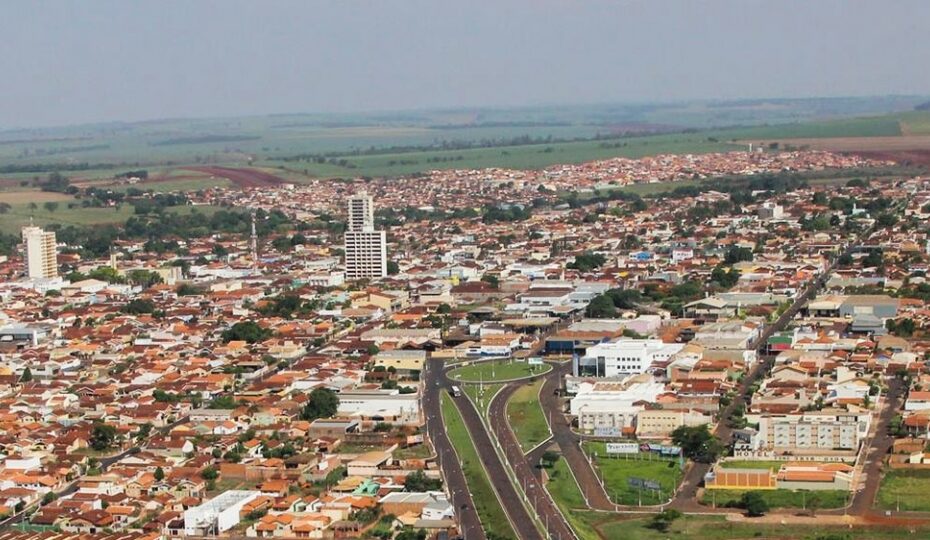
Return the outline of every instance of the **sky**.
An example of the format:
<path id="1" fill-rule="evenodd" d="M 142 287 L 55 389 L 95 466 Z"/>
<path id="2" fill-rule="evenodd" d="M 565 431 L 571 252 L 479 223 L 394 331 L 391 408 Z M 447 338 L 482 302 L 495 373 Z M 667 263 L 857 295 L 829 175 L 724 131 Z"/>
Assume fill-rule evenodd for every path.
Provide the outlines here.
<path id="1" fill-rule="evenodd" d="M 306 112 L 355 112 L 460 107 L 646 102 L 710 99 L 930 94 L 930 45 L 926 30 L 930 7 L 927 0 L 864 1 L 640 0 L 281 0 L 157 0 L 11 0 L 0 3 L 0 129 L 115 121 Z"/>

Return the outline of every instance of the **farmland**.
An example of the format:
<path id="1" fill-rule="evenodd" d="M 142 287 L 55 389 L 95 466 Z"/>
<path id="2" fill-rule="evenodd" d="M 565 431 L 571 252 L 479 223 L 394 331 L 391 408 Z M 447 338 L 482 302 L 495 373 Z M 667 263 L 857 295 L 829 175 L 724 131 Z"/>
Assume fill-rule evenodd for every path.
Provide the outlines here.
<path id="1" fill-rule="evenodd" d="M 143 168 L 151 171 L 187 167 L 272 167 L 272 174 L 293 182 L 309 176 L 321 177 L 402 175 L 430 169 L 499 167 L 534 168 L 620 156 L 633 157 L 663 153 L 702 153 L 744 148 L 743 141 L 766 142 L 830 138 L 875 137 L 903 139 L 930 134 L 930 113 L 909 110 L 925 98 L 861 98 L 826 100 L 762 100 L 742 102 L 585 106 L 423 111 L 345 115 L 300 114 L 187 120 L 166 120 L 133 124 L 95 125 L 0 132 L 0 178 L 21 182 L 57 169 L 78 181 L 105 181 L 122 171 Z"/>

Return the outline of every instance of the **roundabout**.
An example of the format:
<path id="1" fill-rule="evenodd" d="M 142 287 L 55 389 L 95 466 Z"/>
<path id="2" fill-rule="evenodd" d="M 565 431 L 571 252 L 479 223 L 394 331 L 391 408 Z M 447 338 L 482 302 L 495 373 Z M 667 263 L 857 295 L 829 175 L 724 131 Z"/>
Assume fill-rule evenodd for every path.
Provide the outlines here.
<path id="1" fill-rule="evenodd" d="M 458 383 L 471 384 L 517 381 L 534 377 L 547 373 L 553 368 L 547 364 L 530 364 L 525 360 L 505 359 L 472 363 L 472 364 L 453 368 L 446 374 L 450 379 Z"/>

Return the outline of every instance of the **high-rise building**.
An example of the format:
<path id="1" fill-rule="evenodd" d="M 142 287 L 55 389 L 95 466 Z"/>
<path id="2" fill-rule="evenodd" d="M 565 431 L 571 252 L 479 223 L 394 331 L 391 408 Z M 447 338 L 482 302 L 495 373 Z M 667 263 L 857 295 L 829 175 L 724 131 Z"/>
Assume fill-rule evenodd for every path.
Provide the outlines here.
<path id="1" fill-rule="evenodd" d="M 385 231 L 375 231 L 374 226 L 374 206 L 371 196 L 364 193 L 349 198 L 347 231 L 345 235 L 345 249 L 346 279 L 382 278 L 387 276 L 387 259 L 386 236 Z"/>
<path id="2" fill-rule="evenodd" d="M 55 232 L 45 231 L 39 227 L 31 226 L 22 228 L 22 234 L 25 246 L 25 259 L 26 273 L 30 279 L 52 279 L 58 277 L 57 258 L 57 245 Z"/>
<path id="3" fill-rule="evenodd" d="M 371 196 L 364 192 L 357 195 L 350 197 L 348 203 L 348 215 L 347 230 L 351 232 L 370 232 L 374 231 L 374 216 L 373 201 Z"/>

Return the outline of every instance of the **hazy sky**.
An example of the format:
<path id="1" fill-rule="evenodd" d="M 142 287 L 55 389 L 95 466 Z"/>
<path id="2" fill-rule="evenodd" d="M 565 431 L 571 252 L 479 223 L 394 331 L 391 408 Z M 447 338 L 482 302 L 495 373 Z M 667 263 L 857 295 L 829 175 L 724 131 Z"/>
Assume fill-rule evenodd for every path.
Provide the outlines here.
<path id="1" fill-rule="evenodd" d="M 176 1 L 5 1 L 0 6 L 0 128 L 173 117 L 235 115 L 286 112 L 333 112 L 490 105 L 522 105 L 750 97 L 788 97 L 930 93 L 930 40 L 926 32 L 930 14 L 930 1 L 752 1 L 424 0 Z"/>

